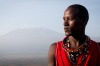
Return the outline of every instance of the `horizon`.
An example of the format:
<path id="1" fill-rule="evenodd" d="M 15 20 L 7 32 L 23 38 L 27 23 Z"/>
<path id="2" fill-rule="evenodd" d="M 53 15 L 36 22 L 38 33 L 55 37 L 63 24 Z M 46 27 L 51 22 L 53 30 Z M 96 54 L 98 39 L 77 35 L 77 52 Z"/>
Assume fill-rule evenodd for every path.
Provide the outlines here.
<path id="1" fill-rule="evenodd" d="M 1 35 L 0 36 L 2 36 L 12 32 L 17 30 L 21 30 L 34 29 L 43 29 L 53 31 L 60 34 L 65 35 L 64 32 L 62 33 L 56 31 L 48 28 L 40 27 L 24 27 L 20 28 L 17 28 L 13 30 L 7 32 Z M 89 37 L 94 37 L 99 38 L 100 36 L 91 36 Z M 88 35 L 87 34 L 87 36 L 88 36 Z"/>
<path id="2" fill-rule="evenodd" d="M 18 57 L 22 58 L 20 57 L 24 58 L 25 55 L 25 57 L 31 58 L 32 56 L 34 57 L 38 57 L 36 56 L 40 57 L 44 57 L 45 55 L 45 58 L 50 45 L 51 44 L 54 42 L 58 41 L 63 40 L 64 36 L 64 35 L 54 31 L 47 29 L 41 28 L 43 29 L 39 28 L 36 28 L 32 29 L 34 28 L 27 29 L 23 28 L 25 29 L 19 29 L 11 32 L 3 36 L 0 36 L 0 45 L 1 43 L 0 48 L 0 52 L 1 52 L 0 56 L 1 60 L 3 58 L 12 58 L 10 57 L 15 58 L 13 57 L 17 58 L 15 57 L 19 58 Z M 95 37 L 92 38 L 99 41 L 100 37 L 98 38 L 97 36 L 97 40 Z M 38 49 L 38 48 L 41 50 L 40 52 Z M 39 42 L 37 41 L 40 40 Z M 42 56 L 41 54 L 42 51 Z M 24 56 L 23 56 L 22 55 L 24 54 Z"/>

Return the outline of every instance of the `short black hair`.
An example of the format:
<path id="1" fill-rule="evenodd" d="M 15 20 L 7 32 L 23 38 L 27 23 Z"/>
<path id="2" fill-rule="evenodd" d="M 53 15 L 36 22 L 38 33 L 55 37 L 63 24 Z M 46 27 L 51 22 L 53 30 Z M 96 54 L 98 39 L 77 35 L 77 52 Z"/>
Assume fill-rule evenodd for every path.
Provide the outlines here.
<path id="1" fill-rule="evenodd" d="M 86 23 L 88 22 L 89 18 L 89 14 L 87 8 L 82 5 L 78 4 L 72 4 L 74 5 L 70 5 L 67 9 L 72 8 L 74 8 L 78 10 L 78 15 L 79 17 L 77 18 L 84 19 Z"/>

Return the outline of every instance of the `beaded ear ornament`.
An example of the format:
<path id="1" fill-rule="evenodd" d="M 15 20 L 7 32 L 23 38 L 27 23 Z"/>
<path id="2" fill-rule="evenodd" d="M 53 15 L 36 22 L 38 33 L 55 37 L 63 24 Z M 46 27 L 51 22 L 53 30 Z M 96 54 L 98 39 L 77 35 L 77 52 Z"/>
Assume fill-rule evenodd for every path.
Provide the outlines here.
<path id="1" fill-rule="evenodd" d="M 84 54 L 81 60 L 82 63 L 87 57 L 89 52 L 88 48 L 89 46 L 89 44 L 92 43 L 88 41 L 90 41 L 90 39 L 87 35 L 85 42 L 77 48 L 73 50 L 72 48 L 71 50 L 70 42 L 68 38 L 64 41 L 66 41 L 63 45 L 63 47 L 65 51 L 66 53 L 67 51 L 68 57 L 71 61 L 72 63 L 73 64 L 77 64 L 77 62 L 76 58 L 79 57 L 83 52 Z M 88 43 L 89 43 L 88 45 L 87 43 Z"/>

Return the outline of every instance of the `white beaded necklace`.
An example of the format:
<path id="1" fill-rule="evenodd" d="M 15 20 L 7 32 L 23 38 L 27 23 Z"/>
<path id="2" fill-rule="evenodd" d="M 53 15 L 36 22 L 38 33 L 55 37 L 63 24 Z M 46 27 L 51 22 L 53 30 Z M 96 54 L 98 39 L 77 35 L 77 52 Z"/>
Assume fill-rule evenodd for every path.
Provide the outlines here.
<path id="1" fill-rule="evenodd" d="M 83 53 L 84 53 L 83 58 L 82 56 L 81 62 L 85 61 L 85 60 L 87 57 L 89 52 L 88 48 L 90 43 L 91 43 L 90 40 L 90 39 L 87 35 L 85 42 L 77 48 L 73 50 L 71 50 L 70 45 L 69 39 L 67 37 L 66 41 L 67 42 L 63 44 L 63 49 L 64 47 L 65 52 L 67 52 L 69 60 L 71 60 L 72 64 L 77 64 L 77 62 L 76 58 L 78 57 Z M 88 42 L 89 44 L 87 44 Z"/>

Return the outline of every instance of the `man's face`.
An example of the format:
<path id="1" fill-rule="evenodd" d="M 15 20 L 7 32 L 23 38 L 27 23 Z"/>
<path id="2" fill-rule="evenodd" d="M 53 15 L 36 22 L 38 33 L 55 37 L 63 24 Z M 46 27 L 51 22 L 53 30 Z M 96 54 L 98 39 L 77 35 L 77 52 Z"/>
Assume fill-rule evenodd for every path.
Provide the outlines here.
<path id="1" fill-rule="evenodd" d="M 83 25 L 82 21 L 77 17 L 79 17 L 77 13 L 75 12 L 78 12 L 74 10 L 76 9 L 67 9 L 64 13 L 64 18 L 63 16 L 64 23 L 64 27 L 65 35 L 68 36 L 73 35 L 77 35 L 81 33 L 82 31 L 83 33 L 84 28 L 83 30 Z"/>

